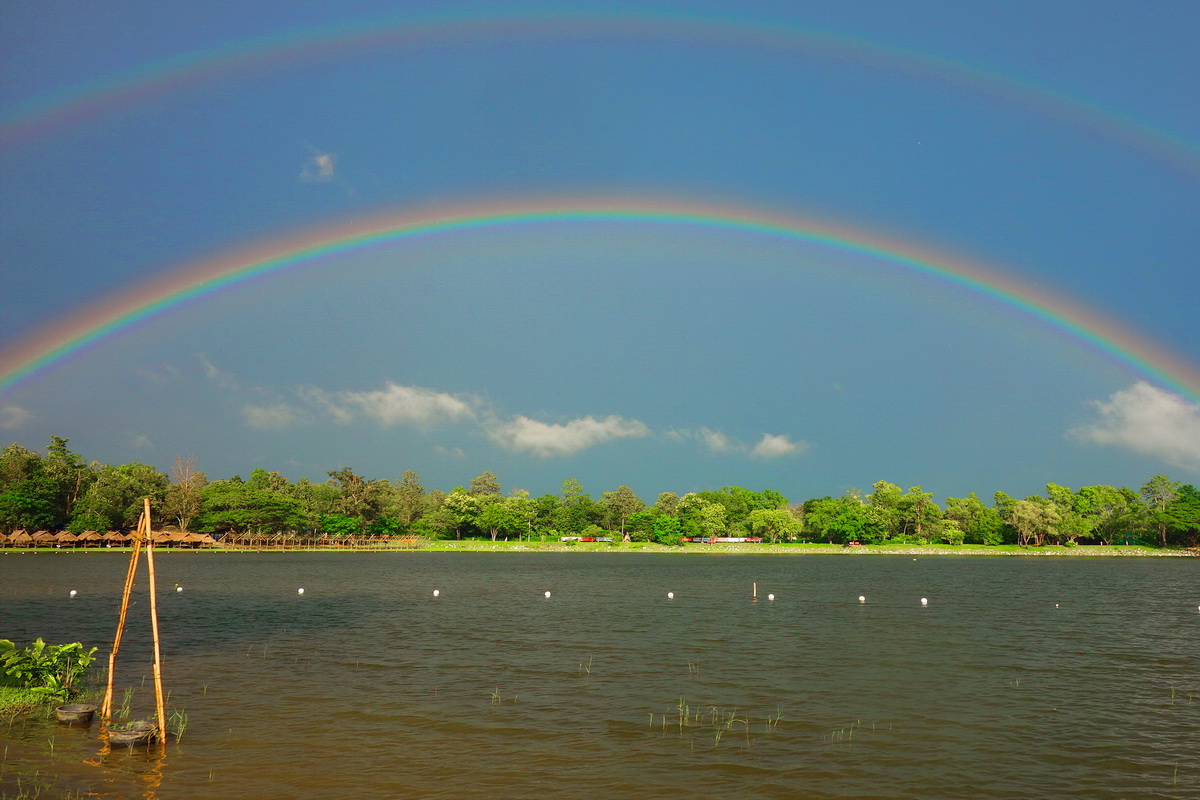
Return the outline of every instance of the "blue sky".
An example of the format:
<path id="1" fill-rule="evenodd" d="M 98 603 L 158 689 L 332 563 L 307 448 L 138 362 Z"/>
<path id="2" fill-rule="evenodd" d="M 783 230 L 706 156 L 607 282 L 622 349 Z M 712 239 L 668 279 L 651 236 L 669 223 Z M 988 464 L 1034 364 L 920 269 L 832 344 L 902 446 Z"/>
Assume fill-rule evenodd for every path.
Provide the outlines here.
<path id="1" fill-rule="evenodd" d="M 551 196 L 664 198 L 820 218 L 985 265 L 1020 283 L 1084 306 L 1199 364 L 1200 219 L 1200 9 L 1188 2 L 613 3 L 117 3 L 6 4 L 0 11 L 0 118 L 9 125 L 91 87 L 95 104 L 0 142 L 0 348 L 10 347 L 111 294 L 194 261 L 373 214 Z M 0 439 L 39 447 L 58 434 L 91 459 L 167 465 L 188 454 L 213 478 L 264 468 L 316 479 L 343 465 L 374 478 L 418 470 L 427 486 L 448 490 L 489 468 L 508 486 L 549 493 L 574 476 L 594 495 L 627 483 L 643 496 L 733 485 L 777 489 L 796 501 L 887 480 L 945 495 L 1041 492 L 1045 483 L 1139 485 L 1158 471 L 1189 482 L 1200 481 L 1200 413 L 1194 396 L 997 301 L 876 259 L 753 233 L 680 225 L 588 221 L 465 230 L 326 257 L 200 298 L 110 337 L 0 392 Z M 136 74 L 161 74 L 171 61 L 357 30 L 415 31 L 439 22 L 434 35 L 349 40 L 344 46 L 294 49 L 132 92 L 102 93 Z"/>

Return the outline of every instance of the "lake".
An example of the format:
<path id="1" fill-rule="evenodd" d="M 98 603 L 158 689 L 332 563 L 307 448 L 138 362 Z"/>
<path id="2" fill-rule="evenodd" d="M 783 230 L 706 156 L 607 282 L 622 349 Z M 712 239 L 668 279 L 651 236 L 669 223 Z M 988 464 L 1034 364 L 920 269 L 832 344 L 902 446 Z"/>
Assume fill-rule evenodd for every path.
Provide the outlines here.
<path id="1" fill-rule="evenodd" d="M 612 553 L 169 553 L 156 550 L 165 683 L 172 706 L 187 711 L 185 735 L 164 748 L 103 752 L 95 730 L 27 720 L 0 730 L 0 788 L 11 794 L 35 773 L 53 794 L 92 792 L 103 798 L 727 798 L 1197 798 L 1200 792 L 1200 559 L 847 556 L 719 556 Z M 95 644 L 102 664 L 111 643 L 128 553 L 0 554 L 0 637 Z M 144 564 L 117 668 L 117 691 L 132 686 L 135 716 L 149 717 L 153 702 Z"/>

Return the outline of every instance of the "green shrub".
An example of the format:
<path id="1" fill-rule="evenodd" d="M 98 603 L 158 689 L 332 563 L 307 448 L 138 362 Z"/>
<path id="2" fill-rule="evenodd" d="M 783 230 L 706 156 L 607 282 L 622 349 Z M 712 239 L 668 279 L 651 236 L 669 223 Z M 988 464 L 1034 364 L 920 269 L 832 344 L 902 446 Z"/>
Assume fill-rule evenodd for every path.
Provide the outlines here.
<path id="1" fill-rule="evenodd" d="M 39 638 L 27 648 L 19 648 L 10 640 L 0 638 L 0 670 L 8 677 L 9 681 L 47 700 L 66 700 L 80 690 L 82 681 L 94 660 L 95 647 L 88 650 L 79 642 L 60 645 L 48 645 Z"/>

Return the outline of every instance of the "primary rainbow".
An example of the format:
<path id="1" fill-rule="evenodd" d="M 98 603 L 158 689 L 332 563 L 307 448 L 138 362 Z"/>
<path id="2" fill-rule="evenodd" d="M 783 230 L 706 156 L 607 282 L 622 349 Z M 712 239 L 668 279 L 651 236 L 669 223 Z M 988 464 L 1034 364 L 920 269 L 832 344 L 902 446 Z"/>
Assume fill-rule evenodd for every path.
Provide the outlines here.
<path id="1" fill-rule="evenodd" d="M 571 196 L 456 205 L 430 209 L 393 210 L 274 239 L 198 261 L 127 290 L 46 327 L 0 353 L 0 390 L 10 389 L 19 382 L 135 324 L 167 312 L 185 302 L 262 275 L 321 258 L 378 244 L 484 229 L 589 222 L 653 224 L 745 232 L 812 243 L 873 258 L 956 285 L 1037 320 L 1110 359 L 1133 368 L 1139 374 L 1195 400 L 1200 400 L 1200 374 L 1193 365 L 1098 313 L 1016 281 L 988 268 L 918 246 L 843 225 L 741 206 L 719 205 L 653 198 Z"/>
<path id="2" fill-rule="evenodd" d="M 652 11 L 587 12 L 535 9 L 500 12 L 442 12 L 319 27 L 223 43 L 217 46 L 143 64 L 88 82 L 41 95 L 0 115 L 0 148 L 34 140 L 61 126 L 73 125 L 123 105 L 220 75 L 241 75 L 254 68 L 375 46 L 405 48 L 490 37 L 528 36 L 559 40 L 571 37 L 611 36 L 631 39 L 649 37 L 705 45 L 723 43 L 814 55 L 902 73 L 926 80 L 935 80 L 1032 108 L 1153 156 L 1195 176 L 1200 175 L 1200 148 L 1197 144 L 1130 117 L 1016 76 L 980 68 L 926 52 L 887 45 L 857 37 L 743 17 Z"/>

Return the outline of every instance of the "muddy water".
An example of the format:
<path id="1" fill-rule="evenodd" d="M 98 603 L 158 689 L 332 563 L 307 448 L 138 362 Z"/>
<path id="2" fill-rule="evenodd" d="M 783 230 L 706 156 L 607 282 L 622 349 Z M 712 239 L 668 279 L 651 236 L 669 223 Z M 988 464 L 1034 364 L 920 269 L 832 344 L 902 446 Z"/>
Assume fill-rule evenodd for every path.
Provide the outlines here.
<path id="1" fill-rule="evenodd" d="M 111 798 L 644 798 L 648 797 L 883 798 L 1192 798 L 1200 796 L 1200 560 L 579 554 L 353 553 L 225 554 L 159 552 L 160 612 L 169 705 L 187 711 L 184 737 L 159 751 L 104 752 L 94 731 L 32 720 L 0 730 L 4 792 L 38 781 L 47 797 L 71 793 Z M 0 555 L 0 637 L 91 642 L 108 651 L 127 557 L 118 553 Z M 135 688 L 134 715 L 152 709 L 144 577 L 118 667 L 118 686 Z"/>

